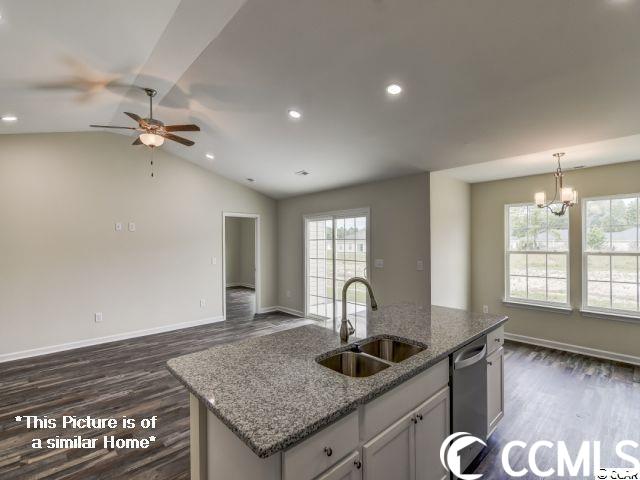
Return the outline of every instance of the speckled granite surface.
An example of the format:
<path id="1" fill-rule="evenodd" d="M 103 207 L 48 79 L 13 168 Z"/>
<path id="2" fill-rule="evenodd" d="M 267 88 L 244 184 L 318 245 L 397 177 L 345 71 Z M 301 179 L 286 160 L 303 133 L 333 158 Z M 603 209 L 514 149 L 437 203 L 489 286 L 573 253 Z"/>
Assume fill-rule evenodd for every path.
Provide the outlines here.
<path id="1" fill-rule="evenodd" d="M 304 326 L 269 335 L 216 347 L 168 361 L 169 370 L 225 424 L 260 457 L 266 457 L 292 446 L 376 397 L 438 362 L 463 345 L 496 328 L 508 319 L 504 316 L 473 314 L 465 311 L 440 307 L 424 308 L 411 304 L 386 306 L 370 314 L 365 336 L 393 336 L 428 345 L 425 351 L 369 377 L 353 378 L 342 375 L 318 364 L 316 358 L 329 352 L 347 349 L 336 332 L 314 325 Z M 357 342 L 359 338 L 352 338 L 349 343 Z"/>

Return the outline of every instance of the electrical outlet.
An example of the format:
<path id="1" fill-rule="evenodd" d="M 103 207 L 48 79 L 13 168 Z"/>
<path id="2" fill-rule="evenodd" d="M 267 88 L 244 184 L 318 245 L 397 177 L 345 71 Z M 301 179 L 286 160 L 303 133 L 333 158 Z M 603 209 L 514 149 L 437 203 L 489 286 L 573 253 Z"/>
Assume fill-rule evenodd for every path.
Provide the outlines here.
<path id="1" fill-rule="evenodd" d="M 418 258 L 416 265 L 416 270 L 419 271 L 423 271 L 424 269 L 424 264 L 423 260 L 419 259 Z"/>
<path id="2" fill-rule="evenodd" d="M 96 312 L 94 315 L 94 320 L 97 324 L 98 323 L 102 322 L 103 318 L 103 316 L 102 312 Z"/>
<path id="3" fill-rule="evenodd" d="M 488 314 L 489 313 L 489 309 L 488 305 L 483 305 L 482 309 L 484 314 Z"/>
<path id="4" fill-rule="evenodd" d="M 375 268 L 384 268 L 384 259 L 376 259 L 375 258 L 374 263 Z"/>
<path id="5" fill-rule="evenodd" d="M 200 299 L 200 306 L 201 308 L 205 308 L 206 306 L 206 301 L 203 297 L 203 299 Z"/>

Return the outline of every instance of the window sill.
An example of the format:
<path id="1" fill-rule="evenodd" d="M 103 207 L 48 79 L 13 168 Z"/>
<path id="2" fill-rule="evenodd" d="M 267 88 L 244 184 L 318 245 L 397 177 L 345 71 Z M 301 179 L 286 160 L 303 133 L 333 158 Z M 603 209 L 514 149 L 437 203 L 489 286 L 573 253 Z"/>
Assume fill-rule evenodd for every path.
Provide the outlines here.
<path id="1" fill-rule="evenodd" d="M 573 308 L 569 306 L 551 305 L 538 304 L 534 303 L 522 302 L 510 300 L 503 300 L 502 303 L 507 306 L 518 308 L 537 310 L 551 312 L 559 313 L 568 315 L 573 312 Z"/>
<path id="2" fill-rule="evenodd" d="M 596 318 L 608 320 L 612 320 L 625 322 L 632 323 L 640 323 L 640 315 L 637 316 L 629 314 L 608 312 L 604 312 L 595 310 L 585 309 L 581 309 L 580 312 L 583 316 Z"/>

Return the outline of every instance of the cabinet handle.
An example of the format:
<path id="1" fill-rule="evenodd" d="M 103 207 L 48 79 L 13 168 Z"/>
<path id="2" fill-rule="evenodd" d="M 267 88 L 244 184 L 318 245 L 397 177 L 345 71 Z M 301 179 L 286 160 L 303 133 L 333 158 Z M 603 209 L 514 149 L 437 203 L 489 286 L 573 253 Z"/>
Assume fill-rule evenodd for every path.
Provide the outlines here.
<path id="1" fill-rule="evenodd" d="M 362 462 L 358 460 L 356 460 L 354 461 L 354 465 L 355 465 L 357 469 L 361 469 L 362 465 Z"/>
<path id="2" fill-rule="evenodd" d="M 487 362 L 489 366 L 493 366 L 493 362 L 489 361 Z"/>
<path id="3" fill-rule="evenodd" d="M 411 417 L 411 421 L 415 424 L 417 423 L 417 421 L 416 417 Z"/>
<path id="4" fill-rule="evenodd" d="M 500 338 L 495 338 L 494 341 L 499 343 L 501 340 Z"/>
<path id="5" fill-rule="evenodd" d="M 333 455 L 332 454 L 333 452 L 331 447 L 325 447 L 324 450 L 325 454 L 329 457 Z"/>
<path id="6" fill-rule="evenodd" d="M 417 414 L 417 416 L 418 420 L 422 421 L 423 419 L 423 415 L 421 414 Z"/>

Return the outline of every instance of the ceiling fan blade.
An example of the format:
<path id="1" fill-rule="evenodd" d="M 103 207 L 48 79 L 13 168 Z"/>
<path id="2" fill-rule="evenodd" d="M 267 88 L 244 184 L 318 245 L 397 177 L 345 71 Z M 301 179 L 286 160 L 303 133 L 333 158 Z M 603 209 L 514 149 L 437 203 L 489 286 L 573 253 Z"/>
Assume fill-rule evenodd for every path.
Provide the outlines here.
<path id="1" fill-rule="evenodd" d="M 141 145 L 143 144 L 139 137 L 137 137 L 135 141 L 131 144 L 134 145 Z"/>
<path id="2" fill-rule="evenodd" d="M 138 115 L 134 113 L 128 112 L 124 112 L 124 114 L 125 114 L 134 120 L 139 123 L 141 123 L 143 119 Z"/>
<path id="3" fill-rule="evenodd" d="M 180 131 L 200 131 L 200 127 L 194 124 L 186 124 L 184 125 L 168 125 L 164 127 L 165 131 L 169 132 Z"/>
<path id="4" fill-rule="evenodd" d="M 90 127 L 99 128 L 121 129 L 137 130 L 137 128 L 133 127 L 116 126 L 98 125 L 90 125 Z"/>
<path id="5" fill-rule="evenodd" d="M 179 136 L 171 134 L 172 133 L 167 133 L 161 136 L 165 137 L 164 138 L 175 141 L 182 144 L 186 146 L 190 146 L 194 145 L 195 142 Z"/>

